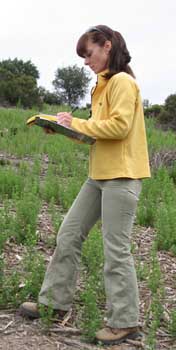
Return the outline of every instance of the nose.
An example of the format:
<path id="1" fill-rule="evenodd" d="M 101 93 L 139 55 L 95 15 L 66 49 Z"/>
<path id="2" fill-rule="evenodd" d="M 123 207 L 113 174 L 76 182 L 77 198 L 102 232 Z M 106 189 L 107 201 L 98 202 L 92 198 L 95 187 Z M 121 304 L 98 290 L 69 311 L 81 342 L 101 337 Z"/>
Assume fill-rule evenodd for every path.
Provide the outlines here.
<path id="1" fill-rule="evenodd" d="M 85 65 L 88 65 L 89 63 L 89 58 L 87 57 L 85 57 L 84 62 Z"/>

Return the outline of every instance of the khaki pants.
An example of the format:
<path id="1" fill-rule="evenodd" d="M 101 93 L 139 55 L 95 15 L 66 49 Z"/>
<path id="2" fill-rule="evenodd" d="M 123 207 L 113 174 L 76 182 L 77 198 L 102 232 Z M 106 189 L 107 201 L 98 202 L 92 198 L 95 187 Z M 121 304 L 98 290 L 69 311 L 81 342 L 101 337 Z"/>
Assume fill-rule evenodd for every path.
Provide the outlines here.
<path id="1" fill-rule="evenodd" d="M 106 294 L 108 311 L 107 312 L 108 326 L 116 328 L 136 327 L 138 323 L 138 310 L 139 306 L 137 282 L 133 259 L 130 250 L 130 241 L 132 228 L 138 200 L 141 189 L 141 180 L 122 179 L 106 180 L 96 180 L 88 179 L 84 184 L 64 220 L 60 228 L 57 239 L 57 246 L 47 270 L 39 296 L 39 302 L 46 305 L 51 303 L 54 309 L 68 310 L 71 306 L 75 290 L 80 261 L 82 244 L 86 238 L 90 230 L 100 217 L 101 218 L 105 260 L 104 271 L 105 290 Z"/>

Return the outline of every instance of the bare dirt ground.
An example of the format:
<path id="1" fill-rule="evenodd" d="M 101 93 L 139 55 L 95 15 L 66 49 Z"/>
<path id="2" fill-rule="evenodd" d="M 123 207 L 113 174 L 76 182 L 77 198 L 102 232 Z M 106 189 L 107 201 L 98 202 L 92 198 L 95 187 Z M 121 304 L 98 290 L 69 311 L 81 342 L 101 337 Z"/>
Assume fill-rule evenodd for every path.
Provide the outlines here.
<path id="1" fill-rule="evenodd" d="M 9 310 L 4 307 L 4 310 L 0 310 L 0 350 L 78 350 L 98 350 L 102 349 L 113 350 L 126 350 L 145 349 L 143 342 L 135 342 L 129 341 L 118 346 L 105 347 L 101 347 L 83 342 L 81 337 L 80 330 L 76 328 L 75 320 L 76 316 L 75 311 L 73 314 L 67 315 L 65 320 L 61 322 L 54 322 L 49 330 L 45 329 L 40 320 L 27 320 L 18 315 L 17 310 L 13 309 Z M 176 350 L 176 342 L 170 336 L 165 326 L 166 322 L 170 316 L 170 310 L 176 303 L 176 257 L 168 252 L 159 252 L 158 257 L 163 275 L 163 283 L 165 290 L 165 294 L 162 301 L 164 309 L 164 314 L 161 327 L 157 330 L 157 341 L 156 350 Z M 135 251 L 134 256 L 136 263 L 139 259 L 150 266 L 150 250 L 155 232 L 150 228 L 135 227 L 134 230 L 133 242 L 135 246 Z M 46 264 L 49 260 L 52 253 L 52 249 L 45 249 L 43 242 L 46 236 L 54 234 L 50 218 L 47 211 L 47 204 L 44 203 L 39 217 L 38 228 L 40 235 L 40 242 L 38 248 L 45 255 Z M 145 280 L 139 282 L 140 302 L 140 324 L 144 331 L 147 336 L 148 326 L 145 319 L 146 311 L 150 309 L 151 301 L 151 293 Z M 20 269 L 20 258 L 24 253 L 23 247 L 7 242 L 4 254 L 4 259 L 8 262 L 9 270 L 13 265 Z"/>

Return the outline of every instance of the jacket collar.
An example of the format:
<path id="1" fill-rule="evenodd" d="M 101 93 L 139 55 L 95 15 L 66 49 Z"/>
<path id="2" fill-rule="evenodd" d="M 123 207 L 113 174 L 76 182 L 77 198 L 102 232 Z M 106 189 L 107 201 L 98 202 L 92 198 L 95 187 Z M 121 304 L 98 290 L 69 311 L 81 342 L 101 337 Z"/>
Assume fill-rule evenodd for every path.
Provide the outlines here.
<path id="1" fill-rule="evenodd" d="M 98 89 L 96 88 L 101 88 L 105 86 L 107 84 L 108 80 L 106 78 L 105 80 L 104 74 L 106 74 L 109 70 L 107 69 L 97 74 L 97 78 L 96 85 L 92 88 L 91 95 L 93 95 L 95 91 L 96 90 Z"/>
<path id="2" fill-rule="evenodd" d="M 106 84 L 108 80 L 106 79 L 105 79 L 104 75 L 110 70 L 107 69 L 97 74 L 97 83 L 99 86 L 106 85 Z"/>

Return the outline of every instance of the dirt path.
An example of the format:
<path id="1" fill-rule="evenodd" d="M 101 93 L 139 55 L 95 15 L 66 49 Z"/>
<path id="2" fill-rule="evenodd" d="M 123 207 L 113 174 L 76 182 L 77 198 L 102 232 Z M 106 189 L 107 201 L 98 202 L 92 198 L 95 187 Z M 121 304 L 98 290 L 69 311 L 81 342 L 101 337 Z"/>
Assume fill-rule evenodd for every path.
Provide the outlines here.
<path id="1" fill-rule="evenodd" d="M 0 340 L 0 349 L 5 350 L 28 350 L 30 349 L 39 350 L 101 350 L 105 349 L 105 348 L 89 344 L 82 341 L 78 330 L 70 327 L 64 326 L 58 323 L 54 323 L 51 328 L 50 331 L 46 331 L 38 320 L 32 321 L 23 319 L 14 312 L 1 311 L 0 314 L 1 327 L 0 331 L 1 335 Z M 133 343 L 133 342 L 128 343 L 117 346 L 106 347 L 107 350 L 135 350 L 136 348 Z M 137 349 L 142 349 L 143 347 L 137 346 Z"/>

